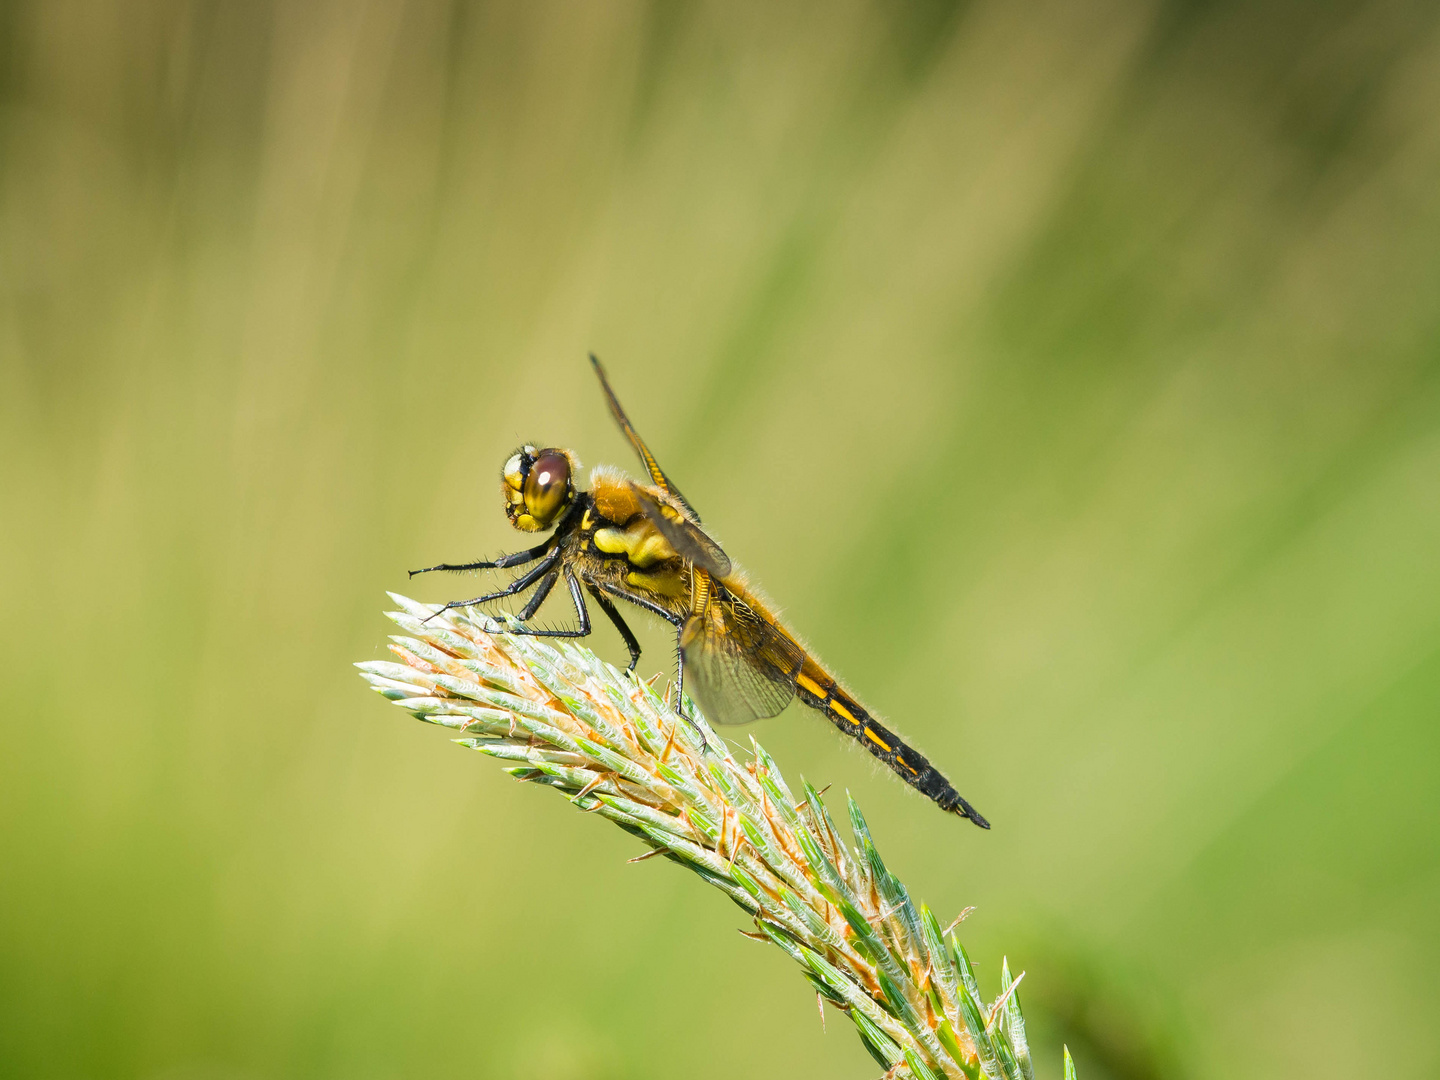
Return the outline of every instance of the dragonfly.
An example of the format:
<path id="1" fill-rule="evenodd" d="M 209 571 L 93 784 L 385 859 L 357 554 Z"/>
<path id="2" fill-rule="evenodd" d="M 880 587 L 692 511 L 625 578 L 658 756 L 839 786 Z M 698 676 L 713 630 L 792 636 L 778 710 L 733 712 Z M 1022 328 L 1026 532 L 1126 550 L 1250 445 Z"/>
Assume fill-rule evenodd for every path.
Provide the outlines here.
<path id="1" fill-rule="evenodd" d="M 988 830 L 989 824 L 926 757 L 875 718 L 780 620 L 701 522 L 700 516 L 662 468 L 625 413 L 598 358 L 589 356 L 613 418 L 638 455 L 649 482 L 643 484 L 606 465 L 591 471 L 588 491 L 577 487 L 578 460 L 569 449 L 523 445 L 502 466 L 501 490 L 509 522 L 519 531 L 550 534 L 536 546 L 494 559 L 425 567 L 410 574 L 524 568 L 507 586 L 477 597 L 449 602 L 434 613 L 530 594 L 507 632 L 539 637 L 582 638 L 592 632 L 587 596 L 612 623 L 629 651 L 628 673 L 634 673 L 641 654 L 639 642 L 621 614 L 621 601 L 670 623 L 677 635 L 676 709 L 682 717 L 686 689 L 706 717 L 723 724 L 738 724 L 776 716 L 797 697 L 942 809 Z M 564 583 L 579 623 L 572 627 L 537 627 L 529 624 L 556 586 Z"/>

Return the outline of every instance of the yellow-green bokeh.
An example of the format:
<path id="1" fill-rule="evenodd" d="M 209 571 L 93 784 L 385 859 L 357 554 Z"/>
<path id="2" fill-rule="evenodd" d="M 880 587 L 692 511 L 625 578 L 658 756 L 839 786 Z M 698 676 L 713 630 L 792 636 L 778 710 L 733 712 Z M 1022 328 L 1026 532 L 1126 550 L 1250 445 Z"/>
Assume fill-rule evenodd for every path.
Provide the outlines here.
<path id="1" fill-rule="evenodd" d="M 940 763 L 996 828 L 987 834 L 940 815 L 799 709 L 755 729 L 786 769 L 858 794 L 894 869 L 941 914 L 977 905 L 964 936 L 992 993 L 1002 952 L 1018 971 L 1045 1076 L 1068 1040 L 1085 1079 L 1430 1077 L 1440 1065 L 1440 295 L 1440 13 L 1428 3 L 891 2 L 820 4 L 34 3 L 0 6 L 0 653 L 8 676 L 0 741 L 0 1073 L 41 1078 L 874 1076 L 843 1018 L 822 1033 L 807 986 L 781 954 L 738 938 L 739 912 L 670 865 L 625 865 L 635 842 L 404 718 L 364 688 L 349 662 L 381 655 L 386 588 L 449 600 L 478 583 L 404 579 L 405 568 L 514 548 L 497 493 L 498 465 L 521 439 L 570 445 L 585 462 L 632 465 L 583 360 L 597 350 L 641 430 L 719 537 L 858 694 Z M 645 672 L 666 666 L 665 635 L 649 629 Z"/>

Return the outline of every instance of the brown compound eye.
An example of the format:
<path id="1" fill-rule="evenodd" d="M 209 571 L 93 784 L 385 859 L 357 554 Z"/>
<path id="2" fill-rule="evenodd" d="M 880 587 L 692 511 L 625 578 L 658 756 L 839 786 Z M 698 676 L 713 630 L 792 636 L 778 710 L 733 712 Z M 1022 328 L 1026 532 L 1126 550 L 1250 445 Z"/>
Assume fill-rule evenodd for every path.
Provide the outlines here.
<path id="1" fill-rule="evenodd" d="M 540 528 L 547 528 L 569 502 L 571 491 L 570 465 L 566 456 L 558 451 L 550 450 L 541 453 L 530 468 L 524 487 L 525 508 Z"/>

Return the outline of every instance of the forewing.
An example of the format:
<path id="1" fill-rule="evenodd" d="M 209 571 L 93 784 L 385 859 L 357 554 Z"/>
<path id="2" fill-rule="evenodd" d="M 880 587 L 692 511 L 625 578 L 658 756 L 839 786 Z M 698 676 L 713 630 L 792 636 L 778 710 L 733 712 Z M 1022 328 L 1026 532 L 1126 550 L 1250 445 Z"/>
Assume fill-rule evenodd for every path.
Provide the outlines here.
<path id="1" fill-rule="evenodd" d="M 731 562 L 719 544 L 676 507 L 661 502 L 643 487 L 632 482 L 629 487 L 638 500 L 644 516 L 651 521 L 679 555 L 708 572 L 717 579 L 728 577 L 732 570 Z"/>
<path id="2" fill-rule="evenodd" d="M 700 628 L 684 646 L 686 685 L 709 719 L 720 724 L 742 724 L 779 714 L 795 695 L 797 679 L 805 654 L 787 635 L 735 596 L 716 597 L 700 621 Z"/>
<path id="3" fill-rule="evenodd" d="M 597 357 L 592 353 L 589 358 L 599 379 L 613 417 L 635 449 L 654 485 L 675 497 L 696 522 L 700 521 L 699 515 L 663 471 L 647 446 L 631 424 L 610 385 L 604 369 Z"/>

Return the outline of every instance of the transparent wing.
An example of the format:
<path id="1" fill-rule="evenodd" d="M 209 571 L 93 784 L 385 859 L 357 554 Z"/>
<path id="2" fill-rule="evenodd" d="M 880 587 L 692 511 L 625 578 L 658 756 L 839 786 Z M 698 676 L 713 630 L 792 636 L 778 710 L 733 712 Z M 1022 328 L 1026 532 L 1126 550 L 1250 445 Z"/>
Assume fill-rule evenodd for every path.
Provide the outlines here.
<path id="1" fill-rule="evenodd" d="M 631 424 L 610 385 L 604 369 L 597 357 L 592 353 L 590 359 L 601 384 L 613 417 L 638 454 L 653 484 L 676 498 L 694 521 L 699 522 L 701 518 L 688 501 L 663 471 L 646 444 Z"/>
<path id="2" fill-rule="evenodd" d="M 789 636 L 726 590 L 713 599 L 704 616 L 694 617 L 682 633 L 686 687 L 710 720 L 723 724 L 742 724 L 779 714 L 796 694 L 796 680 L 804 660 L 804 652 Z"/>
<path id="3" fill-rule="evenodd" d="M 655 526 L 680 556 L 709 572 L 715 578 L 722 579 L 730 575 L 732 568 L 730 560 L 718 543 L 676 507 L 658 500 L 642 486 L 631 482 L 630 489 L 639 501 L 642 512 Z"/>

